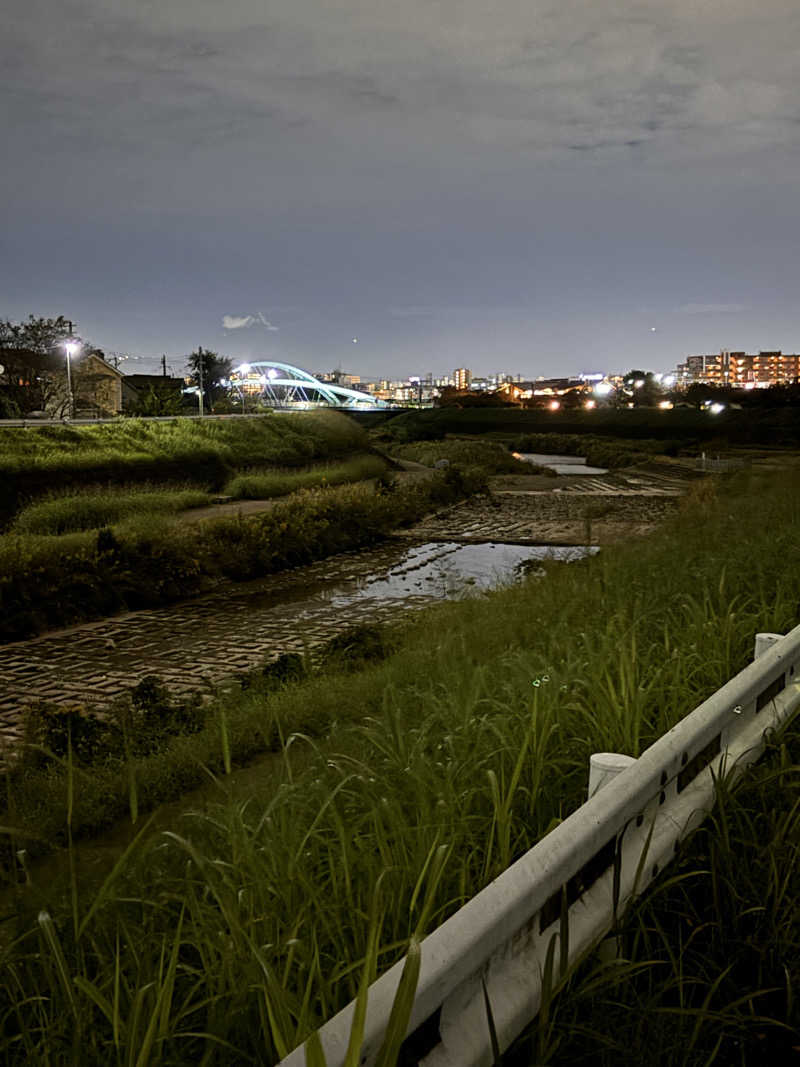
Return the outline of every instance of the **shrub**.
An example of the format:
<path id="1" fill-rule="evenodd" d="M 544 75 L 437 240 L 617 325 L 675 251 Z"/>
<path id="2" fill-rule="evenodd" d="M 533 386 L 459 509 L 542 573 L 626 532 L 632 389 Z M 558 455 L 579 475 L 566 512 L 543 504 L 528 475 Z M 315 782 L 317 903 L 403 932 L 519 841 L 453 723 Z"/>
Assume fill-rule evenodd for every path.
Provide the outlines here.
<path id="1" fill-rule="evenodd" d="M 395 651 L 398 643 L 396 635 L 387 630 L 385 626 L 364 623 L 350 627 L 333 636 L 321 647 L 320 660 L 323 668 L 344 669 L 355 669 L 367 662 L 374 662 L 384 659 Z"/>
<path id="2" fill-rule="evenodd" d="M 52 757 L 59 759 L 67 758 L 70 748 L 76 761 L 89 764 L 106 755 L 110 749 L 116 750 L 118 746 L 114 726 L 98 717 L 93 710 L 81 704 L 63 706 L 47 702 L 42 702 L 33 706 L 26 715 L 24 724 L 23 751 L 31 763 L 38 764 Z"/>
<path id="3" fill-rule="evenodd" d="M 296 653 L 282 653 L 266 664 L 261 670 L 260 674 L 270 687 L 275 687 L 292 682 L 301 680 L 307 673 L 306 663 L 303 657 Z"/>

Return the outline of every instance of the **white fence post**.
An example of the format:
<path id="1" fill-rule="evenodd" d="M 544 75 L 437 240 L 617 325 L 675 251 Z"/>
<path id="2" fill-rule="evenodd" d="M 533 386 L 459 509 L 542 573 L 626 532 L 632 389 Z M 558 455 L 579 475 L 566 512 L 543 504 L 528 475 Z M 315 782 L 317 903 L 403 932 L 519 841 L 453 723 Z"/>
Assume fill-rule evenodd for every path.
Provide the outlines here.
<path id="1" fill-rule="evenodd" d="M 589 769 L 588 798 L 590 798 L 623 771 L 636 762 L 635 758 L 627 755 L 618 753 L 601 752 L 590 755 Z"/>
<path id="2" fill-rule="evenodd" d="M 755 634 L 754 659 L 757 659 L 770 649 L 777 641 L 781 640 L 784 635 L 768 632 L 764 632 Z"/>

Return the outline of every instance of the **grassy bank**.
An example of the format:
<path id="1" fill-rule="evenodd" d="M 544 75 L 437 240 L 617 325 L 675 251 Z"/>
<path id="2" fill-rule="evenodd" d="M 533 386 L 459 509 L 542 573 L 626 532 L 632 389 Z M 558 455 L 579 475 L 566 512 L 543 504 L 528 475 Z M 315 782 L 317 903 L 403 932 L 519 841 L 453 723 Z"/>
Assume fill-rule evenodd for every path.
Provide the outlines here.
<path id="1" fill-rule="evenodd" d="M 26 502 L 51 492 L 56 485 L 61 490 L 73 487 L 98 486 L 190 484 L 218 492 L 235 473 L 252 468 L 305 466 L 314 461 L 338 457 L 369 448 L 366 434 L 353 420 L 334 412 L 319 411 L 223 420 L 176 419 L 163 422 L 133 419 L 111 424 L 75 427 L 0 428 L 0 521 L 8 521 Z"/>
<path id="2" fill-rule="evenodd" d="M 237 475 L 226 484 L 224 492 L 235 499 L 268 499 L 286 495 L 301 490 L 344 484 L 361 480 L 381 477 L 386 471 L 387 464 L 380 456 L 372 454 L 354 457 L 341 463 L 320 465 L 306 470 L 290 471 L 275 469 L 259 470 Z"/>
<path id="3" fill-rule="evenodd" d="M 451 469 L 414 485 L 343 486 L 299 492 L 256 515 L 185 523 L 146 511 L 113 527 L 55 536 L 10 533 L 0 538 L 0 640 L 9 641 L 104 615 L 168 603 L 209 589 L 222 580 L 243 581 L 376 542 L 398 526 L 411 523 L 435 507 L 450 503 L 479 487 L 480 482 Z"/>
<path id="4" fill-rule="evenodd" d="M 444 461 L 455 464 L 463 468 L 477 468 L 489 475 L 502 474 L 514 474 L 527 475 L 535 473 L 532 465 L 515 459 L 508 449 L 498 442 L 476 439 L 468 440 L 447 438 L 442 440 L 413 442 L 405 444 L 396 444 L 389 450 L 393 458 L 410 460 L 432 467 L 438 462 Z"/>
<path id="5" fill-rule="evenodd" d="M 209 493 L 196 489 L 157 490 L 144 488 L 136 490 L 93 489 L 89 488 L 78 494 L 52 496 L 29 505 L 20 511 L 10 529 L 11 536 L 55 536 L 113 525 L 145 513 L 153 515 L 171 515 L 209 504 L 211 500 Z"/>
<path id="6" fill-rule="evenodd" d="M 685 443 L 672 440 L 617 440 L 597 436 L 593 434 L 572 434 L 541 433 L 537 434 L 524 434 L 511 440 L 510 447 L 518 453 L 541 453 L 562 454 L 585 457 L 587 465 L 614 469 L 640 464 L 660 455 L 676 456 L 684 450 Z"/>
<path id="7" fill-rule="evenodd" d="M 555 1063 L 569 1067 L 687 1067 L 797 1063 L 800 1044 L 800 1004 L 795 993 L 800 964 L 800 735 L 796 726 L 769 747 L 761 762 L 749 769 L 735 794 L 720 782 L 716 810 L 683 848 L 675 864 L 632 909 L 619 930 L 619 957 L 610 962 L 595 957 L 576 973 L 551 1007 L 549 1017 L 531 1030 L 503 1060 L 510 1067 Z"/>
<path id="8" fill-rule="evenodd" d="M 766 483 L 744 482 L 718 500 L 710 483 L 701 483 L 683 512 L 656 536 L 566 567 L 548 566 L 546 577 L 492 596 L 438 607 L 407 627 L 397 652 L 360 670 L 337 670 L 279 689 L 256 685 L 220 700 L 199 732 L 173 738 L 156 753 L 98 766 L 59 765 L 6 780 L 8 860 L 19 888 L 0 962 L 4 1055 L 9 1062 L 98 1062 L 152 1054 L 169 1063 L 272 1062 L 354 995 L 373 930 L 381 970 L 401 954 L 429 895 L 431 926 L 461 905 L 581 801 L 589 753 L 606 749 L 636 754 L 748 662 L 754 631 L 785 631 L 797 622 L 800 574 L 787 564 L 800 547 L 800 485 L 789 476 Z M 220 778 L 220 804 L 131 851 L 102 888 L 80 889 L 77 873 L 65 895 L 49 884 L 28 886 L 16 852 L 27 836 L 88 832 L 111 813 L 146 807 L 211 775 Z M 246 796 L 225 798 L 225 771 L 269 747 L 283 754 L 282 774 L 272 764 L 259 792 L 250 781 Z"/>

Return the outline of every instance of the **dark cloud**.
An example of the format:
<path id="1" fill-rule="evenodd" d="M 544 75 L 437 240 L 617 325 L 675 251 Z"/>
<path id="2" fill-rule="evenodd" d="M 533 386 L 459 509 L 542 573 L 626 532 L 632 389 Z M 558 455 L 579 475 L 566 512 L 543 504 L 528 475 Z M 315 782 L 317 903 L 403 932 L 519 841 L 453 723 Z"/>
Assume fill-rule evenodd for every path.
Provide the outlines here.
<path id="1" fill-rule="evenodd" d="M 460 364 L 508 355 L 525 372 L 555 370 L 560 360 L 594 359 L 597 344 L 613 360 L 639 351 L 637 308 L 645 302 L 682 325 L 653 339 L 653 357 L 666 361 L 712 340 L 717 318 L 745 304 L 736 326 L 753 334 L 733 346 L 791 346 L 790 285 L 797 234 L 793 187 L 800 146 L 796 94 L 800 62 L 800 13 L 795 0 L 637 0 L 505 0 L 499 7 L 480 0 L 406 0 L 401 4 L 352 0 L 158 0 L 6 0 L 0 50 L 6 151 L 0 186 L 10 221 L 2 238 L 16 265 L 0 314 L 57 313 L 48 300 L 69 301 L 112 347 L 153 346 L 193 346 L 200 328 L 219 333 L 215 343 L 253 345 L 267 330 L 221 330 L 232 309 L 263 306 L 263 294 L 299 309 L 273 338 L 299 358 L 337 358 L 337 336 L 353 337 L 367 318 L 371 343 L 359 345 L 358 357 L 385 371 L 394 359 L 427 358 Z M 727 303 L 692 304 L 692 292 L 724 291 Z M 755 335 L 773 328 L 785 331 L 778 338 Z"/>

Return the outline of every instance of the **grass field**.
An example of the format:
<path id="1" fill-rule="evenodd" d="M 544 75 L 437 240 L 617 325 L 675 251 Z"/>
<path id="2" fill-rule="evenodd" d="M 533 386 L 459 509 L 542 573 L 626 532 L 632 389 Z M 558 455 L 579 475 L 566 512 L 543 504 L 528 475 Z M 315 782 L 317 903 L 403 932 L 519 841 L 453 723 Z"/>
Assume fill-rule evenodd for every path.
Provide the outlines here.
<path id="1" fill-rule="evenodd" d="M 566 567 L 548 566 L 546 576 L 491 596 L 438 607 L 397 635 L 397 652 L 360 669 L 333 669 L 285 687 L 257 683 L 219 699 L 199 732 L 172 738 L 156 752 L 95 765 L 67 760 L 6 779 L 9 878 L 16 884 L 0 961 L 0 997 L 6 1005 L 0 1047 L 7 1062 L 145 1062 L 149 1056 L 171 1063 L 273 1062 L 356 993 L 365 959 L 383 969 L 402 954 L 420 924 L 429 928 L 454 911 L 576 806 L 585 792 L 588 755 L 601 749 L 637 754 L 748 662 L 755 631 L 785 631 L 797 622 L 800 574 L 787 563 L 800 549 L 800 484 L 790 474 L 764 482 L 744 479 L 718 495 L 709 481 L 699 484 L 680 515 L 656 535 Z M 17 852 L 27 839 L 92 832 L 111 814 L 137 813 L 212 776 L 219 782 L 219 803 L 182 818 L 170 832 L 136 842 L 101 887 L 84 884 L 74 863 L 66 887 L 28 881 Z M 279 754 L 241 795 L 226 788 L 227 771 L 268 748 Z M 765 931 L 759 950 L 780 962 L 787 949 L 779 933 Z M 683 1014 L 695 1023 L 700 1017 L 690 1004 Z"/>
<path id="2" fill-rule="evenodd" d="M 368 450 L 369 444 L 365 431 L 349 418 L 336 412 L 317 411 L 224 420 L 176 419 L 162 422 L 130 419 L 111 424 L 76 427 L 0 428 L 0 520 L 9 521 L 26 503 L 57 490 L 83 489 L 88 486 L 117 488 L 144 484 L 166 488 L 188 484 L 217 492 L 238 472 L 269 467 L 298 468 Z"/>

